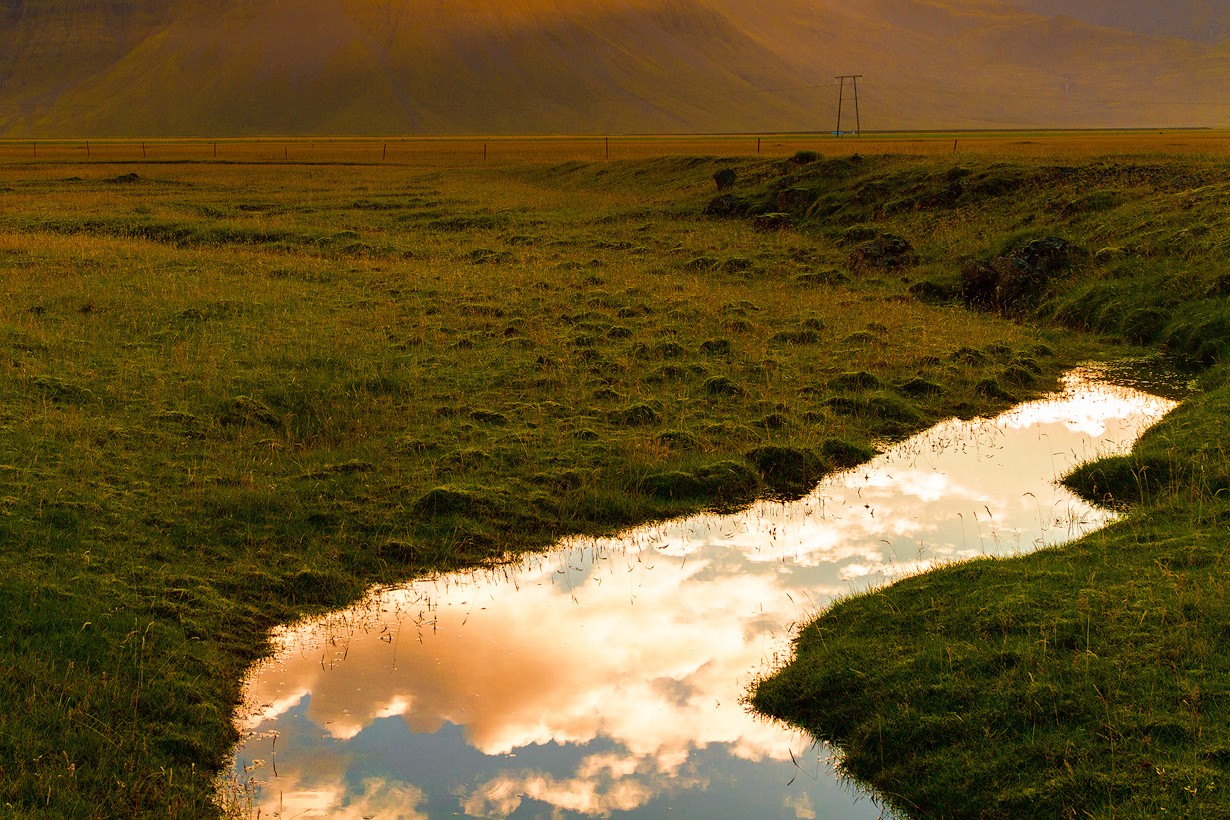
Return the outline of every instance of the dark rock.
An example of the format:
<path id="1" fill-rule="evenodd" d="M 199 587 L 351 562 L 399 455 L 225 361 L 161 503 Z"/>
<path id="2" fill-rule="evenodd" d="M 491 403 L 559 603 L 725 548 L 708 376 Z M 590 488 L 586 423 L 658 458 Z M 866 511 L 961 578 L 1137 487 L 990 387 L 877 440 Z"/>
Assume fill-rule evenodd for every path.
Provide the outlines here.
<path id="1" fill-rule="evenodd" d="M 954 206 L 964 193 L 964 184 L 958 179 L 948 183 L 945 187 L 922 199 L 919 204 L 923 207 L 931 208 L 948 207 Z"/>
<path id="2" fill-rule="evenodd" d="M 1051 276 L 1070 266 L 1079 252 L 1079 248 L 1061 237 L 1044 237 L 1028 242 L 1014 254 L 1032 268 Z"/>
<path id="3" fill-rule="evenodd" d="M 998 275 L 988 264 L 977 262 L 970 262 L 965 265 L 961 273 L 961 291 L 965 302 L 968 306 L 989 310 L 995 309 L 998 304 L 997 287 Z"/>
<path id="4" fill-rule="evenodd" d="M 733 194 L 726 193 L 716 197 L 705 207 L 704 214 L 708 216 L 729 217 L 737 217 L 746 215 L 750 210 L 751 206 L 747 201 Z"/>
<path id="5" fill-rule="evenodd" d="M 961 291 L 956 287 L 947 283 L 924 280 L 910 285 L 909 292 L 916 298 L 925 303 L 932 304 L 946 304 L 959 299 L 962 295 Z"/>
<path id="6" fill-rule="evenodd" d="M 890 270 L 913 265 L 918 261 L 912 245 L 905 239 L 894 234 L 883 234 L 859 246 L 851 256 L 851 266 L 857 268 L 871 268 Z"/>
<path id="7" fill-rule="evenodd" d="M 716 172 L 713 177 L 719 191 L 727 191 L 734 187 L 737 180 L 737 174 L 734 169 L 726 168 Z"/>
<path id="8" fill-rule="evenodd" d="M 756 215 L 752 221 L 753 228 L 764 231 L 780 230 L 788 228 L 793 225 L 793 218 L 789 213 L 777 212 Z"/>
<path id="9" fill-rule="evenodd" d="M 779 192 L 774 200 L 778 212 L 805 213 L 815 199 L 815 194 L 811 191 L 804 188 L 792 187 Z"/>
<path id="10" fill-rule="evenodd" d="M 1015 313 L 1034 305 L 1053 277 L 1070 267 L 1079 250 L 1071 243 L 1059 237 L 1043 237 L 1029 242 L 1003 256 L 997 257 L 988 263 L 970 262 L 962 271 L 961 280 L 962 296 L 968 306 L 1007 313 Z"/>
<path id="11" fill-rule="evenodd" d="M 848 228 L 843 231 L 839 239 L 839 243 L 844 245 L 867 242 L 874 239 L 880 235 L 879 230 L 873 227 L 865 225 L 856 225 Z"/>

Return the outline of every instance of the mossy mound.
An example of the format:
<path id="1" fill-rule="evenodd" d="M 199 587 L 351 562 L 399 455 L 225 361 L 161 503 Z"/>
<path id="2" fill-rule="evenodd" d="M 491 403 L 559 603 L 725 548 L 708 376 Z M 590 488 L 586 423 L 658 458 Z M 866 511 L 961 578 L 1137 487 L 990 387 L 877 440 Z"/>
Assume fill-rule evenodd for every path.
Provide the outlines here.
<path id="1" fill-rule="evenodd" d="M 428 490 L 415 501 L 412 508 L 415 513 L 429 517 L 440 517 L 454 515 L 471 515 L 492 511 L 495 507 L 489 498 L 475 491 L 449 486 L 441 486 Z"/>
<path id="2" fill-rule="evenodd" d="M 746 453 L 745 457 L 757 470 L 767 486 L 779 497 L 796 498 L 807 494 L 819 482 L 827 468 L 822 459 L 811 450 L 785 446 L 770 445 L 756 448 Z"/>
<path id="3" fill-rule="evenodd" d="M 645 478 L 641 486 L 642 491 L 657 498 L 672 500 L 684 500 L 707 499 L 722 505 L 746 503 L 754 499 L 759 487 L 759 478 L 747 465 L 725 460 L 689 471 L 679 470 L 654 474 Z"/>
<path id="4" fill-rule="evenodd" d="M 866 371 L 844 373 L 830 379 L 828 385 L 831 390 L 838 391 L 860 391 L 880 389 L 883 385 L 883 381 L 877 376 Z"/>
<path id="5" fill-rule="evenodd" d="M 871 460 L 877 455 L 877 451 L 868 445 L 836 438 L 830 438 L 821 443 L 820 450 L 821 456 L 834 467 L 843 469 L 855 466 Z"/>

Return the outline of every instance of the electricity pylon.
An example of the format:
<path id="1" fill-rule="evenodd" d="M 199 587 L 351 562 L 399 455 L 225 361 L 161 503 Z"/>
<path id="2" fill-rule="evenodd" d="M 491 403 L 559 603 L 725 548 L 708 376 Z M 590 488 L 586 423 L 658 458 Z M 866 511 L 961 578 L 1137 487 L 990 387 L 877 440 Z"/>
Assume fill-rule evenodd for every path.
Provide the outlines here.
<path id="1" fill-rule="evenodd" d="M 856 120 L 856 128 L 855 132 L 856 136 L 861 137 L 861 124 L 859 112 L 857 80 L 863 75 L 840 75 L 836 77 L 840 82 L 839 102 L 838 111 L 836 135 L 839 139 L 842 135 L 841 124 L 844 101 L 844 89 L 846 80 L 851 80 L 853 85 L 853 96 Z"/>

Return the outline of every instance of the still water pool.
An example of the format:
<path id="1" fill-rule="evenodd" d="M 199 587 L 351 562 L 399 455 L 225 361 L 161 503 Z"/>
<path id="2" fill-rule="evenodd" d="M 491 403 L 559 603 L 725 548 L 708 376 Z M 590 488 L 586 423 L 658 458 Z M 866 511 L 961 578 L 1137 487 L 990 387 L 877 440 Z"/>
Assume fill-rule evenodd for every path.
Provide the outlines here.
<path id="1" fill-rule="evenodd" d="M 1137 390 L 1102 383 L 1079 371 L 1069 375 L 1062 394 L 1020 406 L 997 418 L 946 422 L 896 445 L 865 466 L 829 477 L 804 500 L 761 504 L 732 515 L 709 514 L 634 530 L 610 539 L 569 539 L 552 551 L 501 568 L 419 580 L 402 587 L 377 589 L 352 609 L 286 628 L 275 635 L 276 657 L 252 671 L 238 725 L 245 738 L 237 750 L 228 790 L 239 814 L 251 817 L 539 817 L 876 818 L 881 814 L 872 796 L 860 792 L 836 774 L 834 751 L 797 732 L 751 715 L 740 701 L 751 681 L 786 658 L 794 628 L 838 597 L 955 560 L 1018 554 L 1073 539 L 1106 523 L 1108 515 L 1073 497 L 1055 481 L 1076 463 L 1122 451 L 1175 404 Z"/>

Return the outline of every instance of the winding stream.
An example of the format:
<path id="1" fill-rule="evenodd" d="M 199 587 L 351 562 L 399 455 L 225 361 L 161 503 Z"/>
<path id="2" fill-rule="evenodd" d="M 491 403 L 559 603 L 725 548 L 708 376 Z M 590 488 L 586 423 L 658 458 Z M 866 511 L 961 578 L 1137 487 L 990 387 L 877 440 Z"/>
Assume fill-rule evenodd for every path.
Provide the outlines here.
<path id="1" fill-rule="evenodd" d="M 1129 449 L 1138 435 L 1175 405 L 1170 400 L 1099 382 L 1079 370 L 1068 376 L 1063 394 L 1019 406 L 997 418 L 946 422 L 895 446 L 869 464 L 828 478 L 806 498 L 792 503 L 761 503 L 733 515 L 704 515 L 629 531 L 616 539 L 568 539 L 551 552 L 496 569 L 427 579 L 376 591 L 352 609 L 286 628 L 275 635 L 276 657 L 252 671 L 229 791 L 238 813 L 251 817 L 695 817 L 876 818 L 880 808 L 835 774 L 831 750 L 796 732 L 749 714 L 740 699 L 755 676 L 787 659 L 792 629 L 838 597 L 952 560 L 1016 554 L 1067 541 L 1103 525 L 1109 516 L 1070 495 L 1055 480 L 1078 462 Z"/>

